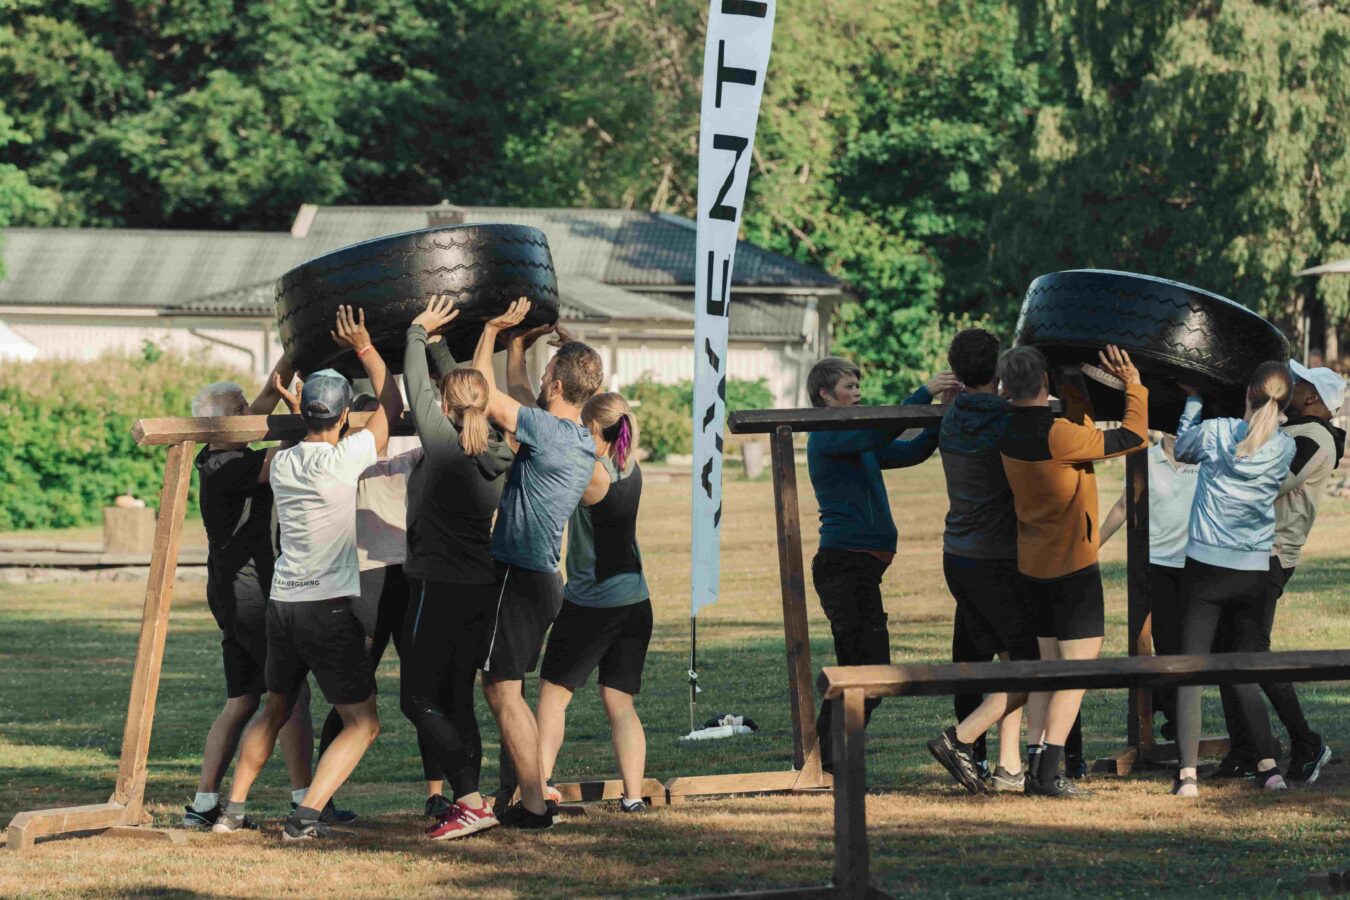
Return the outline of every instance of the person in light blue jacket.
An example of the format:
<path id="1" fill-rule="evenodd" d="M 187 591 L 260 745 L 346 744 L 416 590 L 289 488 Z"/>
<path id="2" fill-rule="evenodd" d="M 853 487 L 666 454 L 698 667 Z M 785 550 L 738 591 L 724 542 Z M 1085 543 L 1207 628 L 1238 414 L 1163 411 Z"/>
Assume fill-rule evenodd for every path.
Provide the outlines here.
<path id="1" fill-rule="evenodd" d="M 1286 363 L 1271 361 L 1259 366 L 1248 382 L 1246 418 L 1221 418 L 1201 421 L 1203 403 L 1197 391 L 1183 385 L 1188 397 L 1177 431 L 1175 455 L 1179 462 L 1199 464 L 1200 470 L 1190 522 L 1181 594 L 1186 597 L 1181 650 L 1182 654 L 1209 654 L 1220 626 L 1233 636 L 1233 652 L 1260 650 L 1265 592 L 1275 531 L 1275 502 L 1295 454 L 1295 441 L 1279 430 L 1282 414 L 1292 395 L 1292 376 Z M 1287 788 L 1277 768 L 1278 746 L 1257 684 L 1235 686 L 1245 728 L 1259 757 L 1257 783 L 1269 791 Z M 1177 705 L 1180 768 L 1172 793 L 1184 797 L 1198 797 L 1196 774 L 1201 723 L 1201 686 L 1178 688 Z"/>

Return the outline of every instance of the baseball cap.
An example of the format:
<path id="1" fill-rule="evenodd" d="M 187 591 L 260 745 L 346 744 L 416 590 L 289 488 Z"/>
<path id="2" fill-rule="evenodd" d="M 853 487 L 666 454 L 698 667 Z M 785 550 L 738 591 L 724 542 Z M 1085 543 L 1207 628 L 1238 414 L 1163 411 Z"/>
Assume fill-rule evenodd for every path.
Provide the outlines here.
<path id="1" fill-rule="evenodd" d="M 1322 401 L 1334 415 L 1339 413 L 1343 405 L 1346 392 L 1346 384 L 1344 379 L 1329 368 L 1322 367 L 1310 369 L 1296 361 L 1290 360 L 1290 367 L 1296 379 L 1311 384 L 1317 392 Z"/>
<path id="2" fill-rule="evenodd" d="M 344 376 L 332 369 L 324 369 L 310 374 L 304 381 L 301 398 L 301 411 L 307 425 L 311 427 L 330 427 L 335 424 L 343 412 L 350 408 L 353 395 L 352 386 Z"/>

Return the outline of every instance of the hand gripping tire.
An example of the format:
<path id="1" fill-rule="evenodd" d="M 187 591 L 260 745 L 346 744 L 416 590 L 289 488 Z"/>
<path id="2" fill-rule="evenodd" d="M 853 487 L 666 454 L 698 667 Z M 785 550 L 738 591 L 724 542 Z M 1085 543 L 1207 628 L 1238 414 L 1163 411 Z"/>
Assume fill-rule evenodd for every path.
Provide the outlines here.
<path id="1" fill-rule="evenodd" d="M 279 279 L 276 288 L 276 316 L 285 355 L 301 374 L 332 366 L 350 378 L 364 377 L 364 370 L 352 351 L 338 346 L 331 337 L 339 304 L 364 309 L 371 338 L 392 373 L 401 372 L 406 329 L 436 293 L 453 294 L 459 315 L 446 329 L 445 340 L 456 360 L 470 359 L 485 322 L 505 311 L 510 302 L 524 295 L 534 304 L 524 325 L 552 324 L 558 317 L 558 288 L 545 233 L 532 227 L 486 224 L 427 229 L 379 238 L 336 250 L 294 268 Z"/>
<path id="2" fill-rule="evenodd" d="M 1040 348 L 1053 369 L 1065 363 L 1098 362 L 1098 351 L 1113 343 L 1129 352 L 1150 392 L 1150 425 L 1155 428 L 1174 432 L 1185 398 L 1176 386 L 1178 381 L 1196 386 L 1205 396 L 1209 415 L 1242 416 L 1245 408 L 1245 383 L 1257 366 L 1268 360 L 1289 360 L 1289 345 L 1285 336 L 1268 321 L 1244 307 L 1222 297 L 1188 285 L 1149 276 L 1105 270 L 1072 270 L 1040 276 L 1028 288 L 1016 329 L 1015 344 Z M 1123 394 L 1087 378 L 1097 420 L 1117 420 L 1123 412 Z"/>

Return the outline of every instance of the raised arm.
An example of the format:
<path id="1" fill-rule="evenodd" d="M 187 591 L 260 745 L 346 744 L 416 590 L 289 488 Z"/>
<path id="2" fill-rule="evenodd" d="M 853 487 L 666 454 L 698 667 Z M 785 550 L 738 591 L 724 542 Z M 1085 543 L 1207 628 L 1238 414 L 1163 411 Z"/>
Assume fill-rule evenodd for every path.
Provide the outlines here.
<path id="1" fill-rule="evenodd" d="M 360 310 L 354 315 L 351 306 L 339 306 L 335 331 L 331 334 L 338 344 L 354 350 L 372 384 L 380 405 L 370 416 L 364 429 L 371 433 L 375 441 L 377 454 L 383 454 L 387 446 L 391 422 L 399 417 L 403 408 L 403 402 L 394 379 L 389 373 L 386 365 L 372 341 L 365 325 L 364 309 Z"/>
<path id="2" fill-rule="evenodd" d="M 278 402 L 283 399 L 279 385 L 290 383 L 294 376 L 294 371 L 292 365 L 283 355 L 277 362 L 258 395 L 249 406 L 249 413 L 255 415 L 270 415 L 275 409 Z"/>
<path id="3" fill-rule="evenodd" d="M 427 309 L 414 319 L 406 333 L 406 345 L 404 359 L 404 377 L 414 424 L 424 443 L 439 444 L 446 436 L 453 440 L 457 438 L 457 431 L 442 409 L 440 395 L 432 381 L 428 367 L 428 345 L 429 335 L 438 333 L 458 316 L 458 310 L 453 309 L 453 300 L 442 294 L 430 299 Z"/>
<path id="4" fill-rule="evenodd" d="M 540 326 L 523 332 L 515 329 L 508 334 L 506 371 L 507 379 L 507 392 L 518 402 L 525 406 L 537 407 L 537 395 L 528 371 L 527 354 L 538 338 L 553 331 L 553 326 Z"/>
<path id="5" fill-rule="evenodd" d="M 505 431 L 515 433 L 521 404 L 515 399 L 497 388 L 493 366 L 493 358 L 498 336 L 521 323 L 530 309 L 530 301 L 522 297 L 512 303 L 507 312 L 485 323 L 474 357 L 473 366 L 485 377 L 489 390 L 487 415 Z"/>
<path id="6" fill-rule="evenodd" d="M 1178 461 L 1186 463 L 1199 463 L 1205 461 L 1207 455 L 1204 424 L 1201 420 L 1203 409 L 1203 401 L 1198 391 L 1188 385 L 1178 385 L 1188 395 L 1177 428 L 1174 455 Z"/>
<path id="7" fill-rule="evenodd" d="M 300 395 L 303 388 L 303 382 L 296 380 L 291 390 L 285 385 L 293 379 L 293 374 L 286 377 L 284 382 L 279 367 L 272 372 L 270 383 L 276 395 L 284 402 L 287 409 L 291 414 L 301 415 Z M 267 449 L 258 477 L 258 483 L 267 483 L 270 476 L 270 466 L 277 452 L 294 446 L 298 441 L 292 439 Z"/>
<path id="8" fill-rule="evenodd" d="M 1112 345 L 1100 355 L 1104 369 L 1125 383 L 1125 410 L 1120 427 L 1103 431 L 1093 425 L 1076 424 L 1066 419 L 1057 420 L 1050 431 L 1049 444 L 1053 459 L 1074 462 L 1086 462 L 1122 456 L 1146 448 L 1148 392 L 1141 384 L 1140 376 L 1126 352 Z"/>

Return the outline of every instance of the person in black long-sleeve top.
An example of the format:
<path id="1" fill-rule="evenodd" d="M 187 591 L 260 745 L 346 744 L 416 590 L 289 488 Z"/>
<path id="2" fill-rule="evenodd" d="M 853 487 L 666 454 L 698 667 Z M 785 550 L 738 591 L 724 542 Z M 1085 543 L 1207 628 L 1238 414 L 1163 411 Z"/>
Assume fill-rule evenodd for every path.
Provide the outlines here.
<path id="1" fill-rule="evenodd" d="M 411 593 L 403 640 L 401 705 L 445 774 L 455 802 L 427 832 L 432 840 L 462 837 L 499 824 L 479 791 L 482 747 L 474 709 L 473 687 L 495 599 L 496 571 L 489 551 L 492 521 L 513 456 L 502 435 L 492 429 L 486 416 L 488 389 L 484 376 L 472 369 L 458 369 L 445 374 L 439 391 L 432 382 L 426 360 L 428 339 L 456 317 L 451 300 L 439 296 L 414 320 L 407 333 L 404 374 L 410 410 L 423 447 L 423 457 L 409 477 L 406 570 Z"/>

